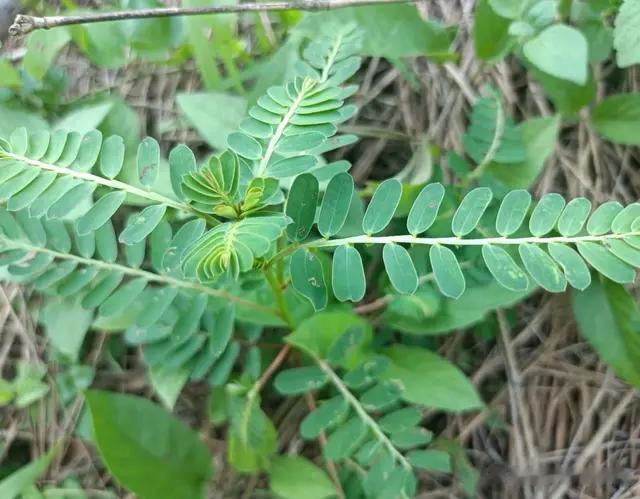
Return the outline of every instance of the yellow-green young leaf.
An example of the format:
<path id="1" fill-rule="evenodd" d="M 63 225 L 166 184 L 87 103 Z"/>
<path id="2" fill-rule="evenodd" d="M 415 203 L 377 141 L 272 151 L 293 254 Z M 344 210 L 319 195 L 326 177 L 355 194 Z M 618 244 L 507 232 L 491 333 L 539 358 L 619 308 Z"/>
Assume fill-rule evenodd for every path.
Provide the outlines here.
<path id="1" fill-rule="evenodd" d="M 124 138 L 114 135 L 107 138 L 103 143 L 100 158 L 100 170 L 103 175 L 108 178 L 111 179 L 115 178 L 120 172 L 124 163 L 125 151 Z"/>
<path id="2" fill-rule="evenodd" d="M 428 449 L 430 450 L 416 450 L 412 451 L 407 454 L 407 459 L 414 467 L 428 471 L 436 472 L 451 473 L 452 469 L 451 460 L 449 454 L 440 450 Z"/>
<path id="3" fill-rule="evenodd" d="M 124 244 L 134 244 L 139 242 L 146 238 L 161 221 L 166 211 L 166 205 L 153 205 L 147 207 L 141 212 L 130 217 L 126 226 L 119 236 L 119 241 Z"/>
<path id="4" fill-rule="evenodd" d="M 352 177 L 347 173 L 340 173 L 332 178 L 328 184 L 321 205 L 318 222 L 318 231 L 326 238 L 330 237 L 338 233 L 344 225 L 350 207 L 354 189 L 354 183 Z"/>
<path id="5" fill-rule="evenodd" d="M 126 395 L 90 390 L 86 397 L 89 408 L 97 446 L 102 459 L 111 473 L 121 485 L 142 498 L 175 499 L 179 497 L 190 498 L 204 497 L 206 484 L 211 475 L 211 459 L 208 451 L 196 433 L 163 409 L 144 399 Z"/>
<path id="6" fill-rule="evenodd" d="M 548 27 L 524 44 L 523 51 L 526 58 L 540 70 L 552 76 L 581 85 L 586 83 L 588 75 L 588 45 L 584 36 L 578 29 L 562 24 L 555 24 Z"/>
<path id="7" fill-rule="evenodd" d="M 227 141 L 229 148 L 237 154 L 251 160 L 257 160 L 261 158 L 263 152 L 262 147 L 257 140 L 243 133 L 235 132 L 228 136 Z"/>
<path id="8" fill-rule="evenodd" d="M 591 242 L 578 242 L 577 248 L 582 257 L 594 268 L 599 272 L 613 281 L 624 284 L 634 282 L 636 273 L 633 268 L 613 254 L 605 247 L 597 243 Z"/>
<path id="9" fill-rule="evenodd" d="M 337 492 L 332 482 L 325 472 L 306 459 L 296 456 L 279 456 L 273 459 L 269 468 L 270 487 L 276 496 L 285 499 L 328 499 L 336 496 Z"/>
<path id="10" fill-rule="evenodd" d="M 140 144 L 138 148 L 136 161 L 138 178 L 141 184 L 148 188 L 152 186 L 155 183 L 159 173 L 160 157 L 160 148 L 158 142 L 154 139 L 150 137 L 146 137 Z"/>
<path id="11" fill-rule="evenodd" d="M 504 198 L 499 209 L 496 222 L 496 229 L 499 234 L 506 237 L 514 233 L 520 228 L 528 212 L 531 202 L 531 195 L 525 190 L 518 190 L 510 191 Z"/>
<path id="12" fill-rule="evenodd" d="M 455 213 L 452 222 L 452 232 L 458 237 L 462 237 L 468 234 L 474 230 L 492 199 L 493 195 L 491 189 L 484 187 L 478 187 L 469 192 L 463 199 Z"/>
<path id="13" fill-rule="evenodd" d="M 519 254 L 526 269 L 536 283 L 548 291 L 553 292 L 563 292 L 566 288 L 566 278 L 554 260 L 536 245 L 526 243 L 519 245 Z"/>
<path id="14" fill-rule="evenodd" d="M 355 416 L 340 426 L 332 433 L 329 436 L 323 452 L 324 458 L 332 460 L 339 460 L 344 459 L 352 455 L 357 449 L 363 441 L 367 433 L 367 427 L 359 417 Z"/>
<path id="15" fill-rule="evenodd" d="M 4 499 L 16 499 L 20 497 L 25 497 L 29 490 L 33 487 L 35 483 L 45 472 L 53 459 L 60 449 L 60 445 L 56 445 L 45 454 L 40 457 L 29 464 L 15 471 L 0 481 L 0 496 Z"/>
<path id="16" fill-rule="evenodd" d="M 567 237 L 575 235 L 581 231 L 590 213 L 591 207 L 591 203 L 588 199 L 581 197 L 572 200 L 567 204 L 559 218 L 558 223 L 558 230 L 563 236 Z"/>
<path id="17" fill-rule="evenodd" d="M 302 421 L 300 427 L 300 433 L 304 438 L 309 440 L 317 438 L 322 432 L 334 427 L 339 423 L 344 420 L 349 410 L 349 405 L 342 396 L 339 395 L 327 401 L 320 403 L 318 407 L 306 416 Z"/>
<path id="18" fill-rule="evenodd" d="M 408 251 L 403 247 L 394 243 L 386 243 L 383 249 L 383 259 L 386 271 L 393 286 L 400 294 L 411 294 L 415 292 L 418 286 L 418 277 L 414 266 Z"/>
<path id="19" fill-rule="evenodd" d="M 324 275 L 322 265 L 319 259 L 307 249 L 299 248 L 292 256 L 290 260 L 290 271 L 291 279 L 294 289 L 310 301 L 316 311 L 320 310 L 326 307 L 327 303 L 327 290 L 324 279 Z"/>
<path id="20" fill-rule="evenodd" d="M 617 63 L 619 67 L 628 67 L 640 62 L 640 31 L 638 28 L 638 19 L 640 16 L 640 1 L 636 0 L 624 0 L 618 11 L 615 21 L 614 34 L 614 46 L 617 52 L 616 57 Z"/>
<path id="21" fill-rule="evenodd" d="M 640 217 L 640 203 L 633 203 L 628 205 L 616 215 L 611 225 L 611 229 L 613 232 L 618 234 L 630 232 L 632 229 L 633 222 Z"/>
<path id="22" fill-rule="evenodd" d="M 218 156 L 212 156 L 206 164 L 196 171 L 192 171 L 182 177 L 181 189 L 186 198 L 198 203 L 198 206 L 211 212 L 216 205 L 223 203 L 230 204 L 238 188 L 239 174 L 238 157 L 232 152 L 226 151 Z"/>
<path id="23" fill-rule="evenodd" d="M 402 193 L 402 185 L 397 179 L 387 179 L 378 186 L 368 206 L 363 219 L 362 228 L 364 233 L 369 235 L 377 233 L 385 229 L 391 220 L 400 201 Z"/>
<path id="24" fill-rule="evenodd" d="M 293 182 L 289 191 L 285 208 L 285 214 L 291 218 L 292 222 L 287 226 L 286 231 L 288 238 L 292 241 L 302 241 L 307 238 L 314 222 L 319 193 L 319 184 L 316 178 L 310 174 L 303 174 L 296 177 Z"/>
<path id="25" fill-rule="evenodd" d="M 61 28 L 52 30 L 41 30 L 32 32 L 29 36 L 27 42 L 27 50 L 23 62 L 24 67 L 31 76 L 37 80 L 42 80 L 48 71 L 58 52 L 70 41 L 71 37 L 68 28 Z M 8 9 L 9 4 L 6 4 Z"/>
<path id="26" fill-rule="evenodd" d="M 428 230 L 435 221 L 445 193 L 444 187 L 439 183 L 433 183 L 425 186 L 419 193 L 412 206 L 407 219 L 407 228 L 410 233 L 415 236 Z"/>
<path id="27" fill-rule="evenodd" d="M 170 170 L 169 173 L 172 188 L 177 197 L 184 200 L 185 196 L 182 187 L 182 180 L 184 175 L 191 172 L 195 172 L 197 168 L 196 160 L 194 154 L 190 148 L 183 144 L 180 144 L 172 149 L 168 157 Z"/>
<path id="28" fill-rule="evenodd" d="M 603 137 L 616 143 L 634 145 L 640 145 L 640 93 L 629 93 L 610 96 L 601 101 L 596 107 L 592 115 L 593 126 Z"/>
<path id="29" fill-rule="evenodd" d="M 529 286 L 529 280 L 525 272 L 518 266 L 509 253 L 497 245 L 484 245 L 482 248 L 482 254 L 487 267 L 497 282 L 506 288 L 515 291 L 525 291 Z"/>
<path id="30" fill-rule="evenodd" d="M 460 297 L 464 292 L 466 287 L 465 280 L 458 262 L 455 255 L 452 250 L 444 246 L 437 244 L 431 247 L 429 254 L 430 261 L 437 285 L 443 294 L 449 297 L 456 299 Z"/>
<path id="31" fill-rule="evenodd" d="M 274 381 L 274 386 L 282 395 L 297 395 L 322 388 L 328 381 L 328 377 L 319 367 L 313 366 L 295 368 L 282 371 L 277 375 Z"/>
<path id="32" fill-rule="evenodd" d="M 108 221 L 113 216 L 124 201 L 127 192 L 121 191 L 113 191 L 100 198 L 76 223 L 76 230 L 79 235 L 86 235 L 98 229 Z"/>
<path id="33" fill-rule="evenodd" d="M 342 245 L 336 249 L 333 256 L 332 271 L 332 286 L 335 297 L 340 301 L 346 301 L 359 302 L 364 296 L 366 288 L 366 280 L 362 260 L 359 251 L 352 246 Z"/>
<path id="34" fill-rule="evenodd" d="M 567 280 L 572 287 L 581 290 L 585 289 L 591 284 L 591 274 L 587 266 L 584 261 L 576 251 L 570 247 L 566 245 L 558 243 L 552 243 L 547 246 L 552 258 L 561 266 Z"/>
<path id="35" fill-rule="evenodd" d="M 549 193 L 542 197 L 534 209 L 529 221 L 529 229 L 532 234 L 539 237 L 547 234 L 553 229 L 565 206 L 565 201 L 563 197 L 556 193 Z"/>
<path id="36" fill-rule="evenodd" d="M 611 230 L 613 219 L 623 210 L 623 206 L 618 201 L 609 201 L 598 207 L 591 215 L 587 223 L 587 230 L 590 235 L 601 235 L 607 233 Z"/>

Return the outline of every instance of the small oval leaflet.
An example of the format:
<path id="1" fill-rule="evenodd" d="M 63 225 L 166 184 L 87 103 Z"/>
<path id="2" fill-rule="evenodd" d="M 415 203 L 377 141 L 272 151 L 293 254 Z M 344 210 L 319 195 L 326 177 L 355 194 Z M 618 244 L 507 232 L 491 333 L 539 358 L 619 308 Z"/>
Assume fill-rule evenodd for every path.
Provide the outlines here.
<path id="1" fill-rule="evenodd" d="M 292 256 L 290 260 L 290 273 L 293 286 L 296 290 L 310 301 L 316 311 L 320 310 L 326 307 L 327 303 L 327 289 L 325 283 L 322 265 L 317 257 L 307 249 L 299 248 Z"/>
<path id="2" fill-rule="evenodd" d="M 257 160 L 261 158 L 263 153 L 262 147 L 257 140 L 243 133 L 235 132 L 228 136 L 227 141 L 229 148 L 240 156 L 253 160 Z"/>
<path id="3" fill-rule="evenodd" d="M 591 208 L 591 202 L 585 198 L 580 197 L 574 199 L 567 204 L 559 218 L 558 223 L 558 230 L 563 236 L 568 237 L 579 233 L 584 225 L 589 215 Z"/>
<path id="4" fill-rule="evenodd" d="M 493 195 L 491 190 L 485 187 L 478 187 L 469 192 L 464 198 L 455 213 L 452 222 L 452 232 L 458 237 L 462 237 L 468 234 L 474 230 L 492 199 Z"/>
<path id="5" fill-rule="evenodd" d="M 359 302 L 364 296 L 366 288 L 366 282 L 362 260 L 360 254 L 356 248 L 348 245 L 342 245 L 336 249 L 333 256 L 332 277 L 332 286 L 335 297 L 340 301 L 346 301 Z"/>
<path id="6" fill-rule="evenodd" d="M 554 260 L 539 247 L 532 244 L 526 243 L 519 246 L 519 254 L 526 269 L 533 279 L 542 287 L 548 291 L 553 292 L 563 292 L 566 288 L 566 278 Z"/>
<path id="7" fill-rule="evenodd" d="M 483 245 L 482 250 L 483 258 L 487 267 L 496 280 L 503 286 L 508 289 L 515 291 L 524 291 L 528 289 L 529 285 L 529 280 L 526 274 L 516 263 L 509 253 L 497 245 Z"/>
<path id="8" fill-rule="evenodd" d="M 146 207 L 141 213 L 134 215 L 130 217 L 126 226 L 119 236 L 119 241 L 124 244 L 135 244 L 147 237 L 160 222 L 166 210 L 166 206 L 158 204 Z"/>
<path id="9" fill-rule="evenodd" d="M 116 291 L 100 305 L 99 311 L 99 315 L 106 317 L 121 313 L 129 307 L 143 291 L 147 284 L 147 280 L 141 277 L 130 281 Z"/>
<path id="10" fill-rule="evenodd" d="M 269 163 L 267 167 L 267 175 L 277 179 L 291 177 L 305 173 L 312 169 L 317 164 L 317 160 L 314 156 L 306 155 L 302 155 L 278 160 L 273 163 Z"/>
<path id="11" fill-rule="evenodd" d="M 329 182 L 324 195 L 322 202 L 318 220 L 318 229 L 322 235 L 326 238 L 330 237 L 338 233 L 344 225 L 348 214 L 354 189 L 354 184 L 352 176 L 345 172 L 334 176 Z"/>
<path id="12" fill-rule="evenodd" d="M 146 137 L 139 145 L 137 153 L 137 168 L 138 178 L 142 185 L 149 188 L 156 182 L 159 173 L 160 157 L 160 148 L 158 142 L 154 139 L 150 137 Z"/>
<path id="13" fill-rule="evenodd" d="M 425 186 L 418 195 L 412 206 L 407 219 L 407 228 L 410 233 L 415 236 L 428 230 L 432 225 L 436 218 L 445 194 L 445 189 L 443 185 L 439 183 L 433 183 Z"/>
<path id="14" fill-rule="evenodd" d="M 415 292 L 418 286 L 418 277 L 414 266 L 408 251 L 403 247 L 394 243 L 386 243 L 383 249 L 383 260 L 386 271 L 393 286 L 400 294 L 411 294 Z"/>
<path id="15" fill-rule="evenodd" d="M 622 211 L 623 207 L 621 204 L 616 201 L 610 201 L 603 204 L 596 209 L 589 218 L 587 225 L 587 230 L 590 235 L 601 235 L 607 233 L 611 230 L 612 223 L 616 216 Z"/>
<path id="16" fill-rule="evenodd" d="M 603 246 L 597 243 L 582 241 L 576 245 L 580 254 L 593 268 L 613 281 L 623 284 L 630 283 L 635 280 L 636 273 L 634 269 L 630 266 L 611 253 Z"/>
<path id="17" fill-rule="evenodd" d="M 113 179 L 120 173 L 124 162 L 125 150 L 124 140 L 120 136 L 114 135 L 109 137 L 104 141 L 100 158 L 100 171 L 106 178 Z"/>
<path id="18" fill-rule="evenodd" d="M 318 437 L 323 431 L 331 429 L 339 423 L 349 411 L 349 405 L 342 396 L 338 395 L 320 405 L 303 419 L 300 425 L 300 432 L 304 439 L 313 439 Z"/>
<path id="19" fill-rule="evenodd" d="M 567 280 L 571 286 L 577 289 L 582 290 L 586 289 L 591 283 L 591 275 L 589 270 L 584 261 L 576 251 L 566 245 L 558 243 L 552 243 L 548 245 L 549 255 L 561 266 Z"/>
<path id="20" fill-rule="evenodd" d="M 542 197 L 534 209 L 529 222 L 529 229 L 532 235 L 539 237 L 549 233 L 555 226 L 558 219 L 564 208 L 566 202 L 562 196 L 556 193 L 549 193 Z"/>
<path id="21" fill-rule="evenodd" d="M 80 145 L 77 155 L 73 163 L 72 168 L 76 170 L 85 172 L 90 170 L 94 166 L 98 159 L 102 144 L 102 133 L 98 130 L 92 130 L 83 136 Z"/>
<path id="22" fill-rule="evenodd" d="M 496 222 L 496 229 L 499 234 L 506 237 L 516 232 L 521 226 L 526 216 L 531 204 L 531 196 L 527 190 L 515 190 L 508 193 L 504 198 L 499 209 Z"/>
<path id="23" fill-rule="evenodd" d="M 640 251 L 632 246 L 621 240 L 615 239 L 610 239 L 605 244 L 612 253 L 623 261 L 634 267 L 640 267 Z"/>
<path id="24" fill-rule="evenodd" d="M 290 189 L 285 208 L 285 214 L 290 217 L 292 221 L 286 228 L 287 237 L 293 241 L 302 241 L 307 238 L 314 222 L 319 192 L 319 185 L 317 180 L 312 174 L 303 174 L 296 177 Z"/>
<path id="25" fill-rule="evenodd" d="M 277 375 L 274 381 L 274 386 L 281 394 L 288 395 L 294 395 L 308 392 L 309 391 L 319 389 L 327 383 L 328 379 L 327 375 L 318 367 L 314 366 L 308 366 L 306 367 L 295 368 L 282 371 Z"/>
<path id="26" fill-rule="evenodd" d="M 625 233 L 631 231 L 631 228 L 634 221 L 640 217 L 640 203 L 632 203 L 619 212 L 613 220 L 611 228 L 614 233 Z"/>
<path id="27" fill-rule="evenodd" d="M 106 223 L 113 216 L 124 201 L 127 193 L 123 191 L 113 191 L 100 198 L 76 223 L 76 230 L 79 235 L 86 235 L 96 230 Z"/>
<path id="28" fill-rule="evenodd" d="M 182 189 L 182 179 L 185 174 L 197 170 L 197 165 L 195 156 L 190 148 L 183 144 L 179 144 L 171 150 L 168 160 L 169 160 L 169 170 L 171 185 L 174 192 L 179 199 L 186 199 Z"/>
<path id="29" fill-rule="evenodd" d="M 439 288 L 444 295 L 455 299 L 459 298 L 465 291 L 466 285 L 464 277 L 456 257 L 452 250 L 442 245 L 437 244 L 430 247 L 429 256 L 436 282 Z"/>
<path id="30" fill-rule="evenodd" d="M 296 135 L 286 136 L 279 140 L 276 149 L 277 152 L 283 154 L 295 154 L 305 152 L 319 146 L 325 142 L 326 138 L 323 134 L 316 132 L 308 132 Z"/>
<path id="31" fill-rule="evenodd" d="M 400 200 L 402 192 L 402 184 L 396 179 L 387 179 L 378 186 L 368 206 L 363 219 L 362 226 L 364 233 L 371 235 L 384 230 L 391 220 L 395 212 Z"/>

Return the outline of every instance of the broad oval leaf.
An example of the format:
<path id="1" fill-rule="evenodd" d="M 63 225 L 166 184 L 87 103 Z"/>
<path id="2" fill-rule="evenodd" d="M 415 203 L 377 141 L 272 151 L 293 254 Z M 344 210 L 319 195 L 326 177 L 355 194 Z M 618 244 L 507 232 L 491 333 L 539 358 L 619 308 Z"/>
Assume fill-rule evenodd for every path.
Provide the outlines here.
<path id="1" fill-rule="evenodd" d="M 327 186 L 322 202 L 318 222 L 318 231 L 326 238 L 330 237 L 338 233 L 342 228 L 346 220 L 350 207 L 354 189 L 354 183 L 352 177 L 347 173 L 340 173 L 332 178 Z"/>
<path id="2" fill-rule="evenodd" d="M 463 199 L 455 213 L 452 222 L 452 232 L 458 237 L 462 237 L 468 234 L 474 230 L 492 199 L 493 195 L 491 189 L 484 187 L 478 187 L 469 192 Z"/>
<path id="3" fill-rule="evenodd" d="M 136 161 L 138 178 L 141 184 L 149 189 L 156 182 L 159 173 L 160 159 L 160 148 L 158 142 L 154 139 L 150 137 L 146 137 L 140 144 L 138 148 Z"/>
<path id="4" fill-rule="evenodd" d="M 165 411 L 148 400 L 127 395 L 90 390 L 86 397 L 91 416 L 97 447 L 111 474 L 125 487 L 140 497 L 161 499 L 192 498 L 204 497 L 206 483 L 211 475 L 211 459 L 208 451 L 196 433 Z"/>
<path id="5" fill-rule="evenodd" d="M 515 291 L 524 291 L 528 289 L 529 285 L 529 280 L 526 274 L 516 263 L 509 253 L 497 245 L 484 245 L 482 248 L 482 254 L 487 267 L 497 282 L 506 288 Z"/>
<path id="6" fill-rule="evenodd" d="M 333 256 L 332 271 L 332 286 L 335 297 L 340 301 L 345 301 L 349 300 L 355 302 L 361 301 L 364 296 L 366 288 L 366 280 L 362 260 L 360 254 L 356 248 L 348 245 L 341 245 L 335 251 Z"/>
<path id="7" fill-rule="evenodd" d="M 575 288 L 581 290 L 585 289 L 591 284 L 591 274 L 587 266 L 584 261 L 576 251 L 567 245 L 558 243 L 552 243 L 548 245 L 548 249 L 551 256 L 562 268 L 566 278 L 570 285 Z"/>
<path id="8" fill-rule="evenodd" d="M 76 230 L 79 235 L 86 235 L 98 229 L 108 221 L 113 216 L 124 201 L 127 193 L 123 191 L 113 191 L 100 198 L 76 223 Z"/>
<path id="9" fill-rule="evenodd" d="M 561 270 L 554 260 L 538 246 L 533 244 L 526 243 L 519 245 L 519 254 L 526 269 L 533 279 L 544 289 L 551 292 L 561 292 L 565 290 L 567 282 L 565 277 Z"/>
<path id="10" fill-rule="evenodd" d="M 559 218 L 558 223 L 558 230 L 563 236 L 567 237 L 572 236 L 580 232 L 589 215 L 591 208 L 591 203 L 588 199 L 581 197 L 572 200 L 567 204 Z"/>
<path id="11" fill-rule="evenodd" d="M 141 241 L 149 235 L 161 221 L 166 211 L 166 206 L 158 204 L 146 207 L 143 211 L 130 217 L 126 226 L 119 236 L 119 241 L 124 244 L 135 244 Z"/>
<path id="12" fill-rule="evenodd" d="M 583 242 L 577 243 L 577 249 L 584 259 L 594 268 L 599 272 L 613 281 L 624 284 L 634 282 L 636 273 L 633 268 L 614 255 L 606 248 L 600 244 L 592 242 Z"/>
<path id="13" fill-rule="evenodd" d="M 316 311 L 320 310 L 326 307 L 327 303 L 327 290 L 324 279 L 323 269 L 319 259 L 315 255 L 305 248 L 299 248 L 292 256 L 290 260 L 290 271 L 291 279 L 294 289 L 308 299 L 311 303 Z"/>
<path id="14" fill-rule="evenodd" d="M 603 204 L 596 209 L 589 218 L 587 225 L 587 230 L 590 235 L 601 235 L 607 233 L 611 230 L 613 219 L 623 210 L 623 206 L 618 201 L 610 201 Z"/>
<path id="15" fill-rule="evenodd" d="M 542 197 L 533 210 L 529 223 L 529 230 L 533 235 L 538 237 L 543 236 L 550 232 L 554 227 L 564 208 L 566 203 L 563 197 L 556 193 L 549 193 Z"/>
<path id="16" fill-rule="evenodd" d="M 496 222 L 496 229 L 499 234 L 506 237 L 516 232 L 521 226 L 526 216 L 531 204 L 531 196 L 528 191 L 521 189 L 509 192 L 504 198 L 499 209 Z"/>
<path id="17" fill-rule="evenodd" d="M 291 218 L 292 222 L 287 226 L 286 231 L 288 238 L 293 241 L 302 241 L 307 238 L 314 223 L 319 193 L 319 184 L 316 178 L 310 174 L 304 174 L 296 177 L 293 182 L 289 191 L 285 208 L 285 214 Z"/>
<path id="18" fill-rule="evenodd" d="M 386 243 L 383 249 L 383 259 L 386 271 L 393 286 L 400 294 L 411 294 L 415 292 L 418 286 L 418 277 L 414 266 L 408 251 L 403 247 L 394 243 Z"/>
<path id="19" fill-rule="evenodd" d="M 363 219 L 362 228 L 364 233 L 370 235 L 375 234 L 385 229 L 391 220 L 398 206 L 402 192 L 402 184 L 396 179 L 387 179 L 378 186 L 367 208 Z"/>
<path id="20" fill-rule="evenodd" d="M 407 219 L 407 228 L 410 233 L 415 236 L 428 230 L 436 220 L 445 192 L 443 185 L 439 183 L 433 183 L 425 186 L 419 193 L 412 206 Z"/>
<path id="21" fill-rule="evenodd" d="M 452 250 L 442 245 L 437 244 L 432 246 L 429 252 L 429 256 L 436 283 L 443 294 L 451 298 L 457 299 L 464 293 L 466 286 L 465 280 L 462 271 L 455 255 Z"/>

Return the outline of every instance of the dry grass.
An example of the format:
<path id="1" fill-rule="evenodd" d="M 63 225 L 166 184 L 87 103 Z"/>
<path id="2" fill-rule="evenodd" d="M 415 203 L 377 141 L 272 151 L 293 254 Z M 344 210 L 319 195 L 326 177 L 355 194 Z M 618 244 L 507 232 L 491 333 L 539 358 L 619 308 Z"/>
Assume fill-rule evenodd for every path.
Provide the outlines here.
<path id="1" fill-rule="evenodd" d="M 426 423 L 443 427 L 443 435 L 460 440 L 481 474 L 477 498 L 640 498 L 640 402 L 635 391 L 618 380 L 577 333 L 567 295 L 552 296 L 540 293 L 517 307 L 517 319 L 509 322 L 499 310 L 497 343 L 481 341 L 470 331 L 459 331 L 445 338 L 439 350 L 454 362 L 471 351 L 470 376 L 484 394 L 488 407 L 480 413 L 442 418 L 441 414 L 427 414 Z M 516 61 L 510 60 L 488 69 L 475 60 L 469 33 L 473 1 L 434 0 L 420 6 L 423 14 L 463 25 L 456 43 L 462 56 L 458 64 L 437 65 L 420 60 L 411 62 L 421 90 L 412 89 L 398 71 L 383 60 L 370 59 L 362 73 L 362 89 L 356 99 L 363 108 L 356 124 L 386 131 L 384 138 L 368 138 L 344 153 L 357 160 L 352 171 L 359 182 L 387 176 L 404 167 L 418 138 L 426 134 L 434 145 L 459 150 L 469 106 L 483 85 L 490 82 L 504 94 L 510 113 L 520 119 L 553 114 L 538 85 L 530 80 Z M 584 121 L 563 126 L 558 146 L 533 190 L 537 196 L 553 190 L 570 196 L 585 195 L 597 203 L 614 198 L 626 203 L 638 199 L 640 154 L 637 148 L 620 147 L 601 141 Z M 65 55 L 78 95 L 105 89 L 126 97 L 143 118 L 143 132 L 156 135 L 158 124 L 177 117 L 173 100 L 176 91 L 198 88 L 198 80 L 193 68 L 170 71 L 139 65 L 123 71 L 98 71 L 70 54 Z M 81 441 L 68 436 L 78 410 L 61 411 L 54 396 L 38 406 L 32 418 L 9 410 L 0 413 L 2 443 L 0 461 L 10 444 L 23 446 L 34 457 L 60 436 L 66 436 L 69 450 L 48 475 L 52 481 L 74 474 L 90 489 L 101 489 L 111 480 Z M 46 345 L 26 311 L 24 290 L 6 285 L 0 297 L 0 373 L 10 376 L 18 358 L 45 363 Z M 216 456 L 219 497 L 252 497 L 263 481 L 238 477 L 223 464 L 224 442 L 202 420 L 203 387 L 188 387 L 178 408 L 203 430 Z M 271 411 L 280 430 L 282 450 L 301 447 L 294 430 L 307 409 L 305 400 L 287 402 Z M 140 366 L 134 361 L 129 372 L 118 374 L 100 373 L 100 382 L 114 388 L 149 394 Z M 462 493 L 448 480 L 424 476 L 420 498 L 462 497 Z M 598 94 L 640 90 L 637 67 L 617 89 L 604 86 L 609 68 L 601 67 Z M 183 129 L 164 135 L 166 145 L 181 140 L 199 147 L 200 143 L 194 133 Z M 97 359 L 104 337 L 94 336 L 88 359 Z"/>

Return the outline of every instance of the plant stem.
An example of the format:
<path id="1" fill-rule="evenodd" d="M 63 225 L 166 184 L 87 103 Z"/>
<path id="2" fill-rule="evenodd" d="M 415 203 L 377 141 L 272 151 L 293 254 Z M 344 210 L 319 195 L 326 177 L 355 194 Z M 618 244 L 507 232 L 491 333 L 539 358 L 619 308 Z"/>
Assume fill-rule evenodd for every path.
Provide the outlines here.
<path id="1" fill-rule="evenodd" d="M 268 282 L 274 295 L 280 316 L 287 324 L 291 330 L 295 329 L 295 323 L 290 314 L 285 299 L 281 283 L 278 280 L 272 268 L 267 268 L 265 271 L 265 275 Z"/>
<path id="2" fill-rule="evenodd" d="M 9 28 L 9 32 L 12 36 L 25 35 L 37 29 L 47 29 L 70 25 L 160 17 L 189 16 L 212 14 L 293 10 L 312 11 L 344 8 L 349 6 L 378 5 L 398 3 L 412 3 L 417 0 L 306 0 L 302 2 L 296 1 L 282 1 L 259 3 L 244 3 L 228 5 L 217 5 L 205 7 L 174 7 L 156 8 L 127 11 L 104 12 L 95 14 L 45 17 L 37 17 L 26 15 L 18 15 L 13 25 Z"/>
<path id="3" fill-rule="evenodd" d="M 141 277 L 151 282 L 155 282 L 170 286 L 191 290 L 206 294 L 210 296 L 222 298 L 234 303 L 266 313 L 274 315 L 278 315 L 277 311 L 265 306 L 249 301 L 220 289 L 211 288 L 195 282 L 182 280 L 166 275 L 157 274 L 137 268 L 132 268 L 121 264 L 104 262 L 104 261 L 81 257 L 73 254 L 63 253 L 48 248 L 35 246 L 30 244 L 8 239 L 4 236 L 0 236 L 0 248 L 5 249 L 10 248 L 45 254 L 49 255 L 57 259 L 74 261 L 80 264 L 114 272 L 120 272 L 126 275 L 132 276 Z"/>
<path id="4" fill-rule="evenodd" d="M 363 422 L 372 432 L 375 436 L 387 449 L 392 456 L 406 469 L 411 470 L 412 466 L 402 454 L 398 451 L 390 440 L 382 431 L 376 422 L 365 410 L 357 399 L 344 384 L 342 380 L 323 359 L 314 357 L 314 360 L 322 370 L 328 376 L 330 380 L 343 397 L 352 407 L 358 416 Z"/>

